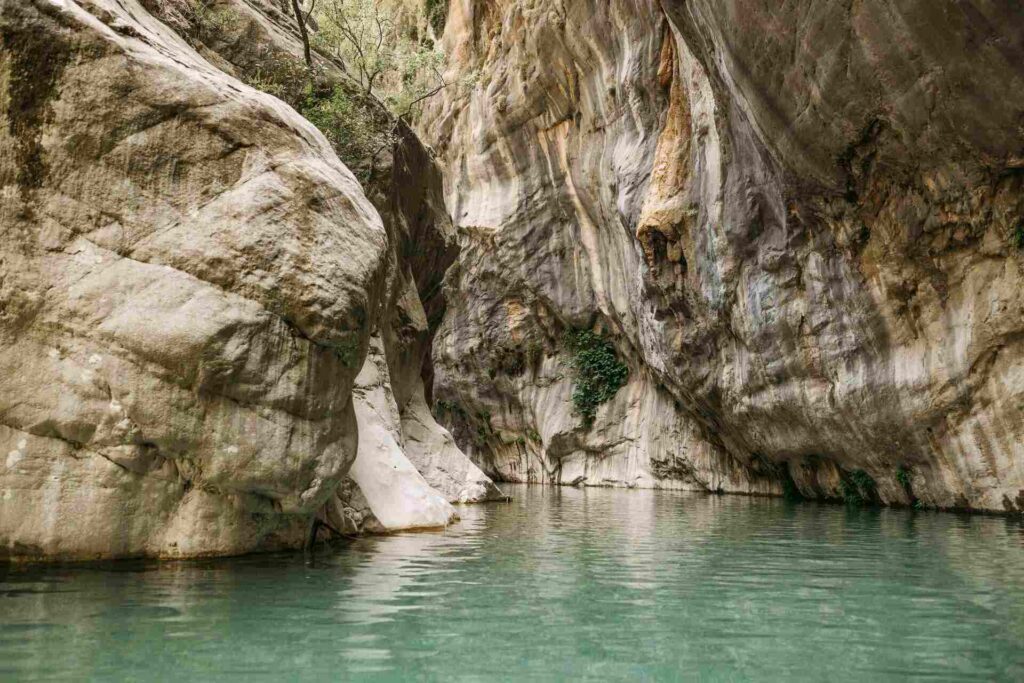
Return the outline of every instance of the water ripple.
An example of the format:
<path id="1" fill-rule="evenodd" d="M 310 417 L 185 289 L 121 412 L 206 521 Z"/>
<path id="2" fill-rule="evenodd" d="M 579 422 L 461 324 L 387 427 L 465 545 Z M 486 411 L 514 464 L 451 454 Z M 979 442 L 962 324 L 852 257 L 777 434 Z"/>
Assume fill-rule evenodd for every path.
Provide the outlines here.
<path id="1" fill-rule="evenodd" d="M 514 503 L 462 508 L 463 521 L 444 531 L 351 540 L 307 563 L 296 554 L 189 563 L 142 563 L 70 568 L 0 568 L 0 680 L 32 680 L 229 678 L 279 680 L 492 680 L 590 680 L 707 678 L 717 680 L 1024 680 L 1024 529 L 1014 520 L 895 510 L 850 510 L 836 506 L 669 492 L 513 487 Z"/>

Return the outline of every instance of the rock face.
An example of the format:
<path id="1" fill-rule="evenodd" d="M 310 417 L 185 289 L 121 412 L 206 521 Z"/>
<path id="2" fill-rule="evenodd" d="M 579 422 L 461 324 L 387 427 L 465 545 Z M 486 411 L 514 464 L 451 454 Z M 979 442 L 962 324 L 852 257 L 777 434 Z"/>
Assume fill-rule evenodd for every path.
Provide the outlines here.
<path id="1" fill-rule="evenodd" d="M 468 97 L 449 90 L 420 123 L 446 166 L 446 195 L 463 250 L 446 284 L 449 308 L 434 345 L 435 398 L 459 441 L 491 476 L 517 481 L 680 487 L 743 492 L 796 492 L 811 497 L 871 497 L 885 502 L 1008 511 L 1024 510 L 1024 293 L 1024 16 L 1010 4 L 803 0 L 783 5 L 759 0 L 563 0 L 552 2 L 453 0 L 445 34 L 451 77 L 479 74 Z M 563 335 L 570 329 L 600 329 L 630 369 L 630 379 L 587 428 L 571 406 L 575 380 Z"/>
<path id="2" fill-rule="evenodd" d="M 398 408 L 392 391 L 385 351 L 379 335 L 375 335 L 371 342 L 370 353 L 357 379 L 353 398 L 359 431 L 359 441 L 356 459 L 348 473 L 354 487 L 343 487 L 336 496 L 329 519 L 336 527 L 348 532 L 381 531 L 444 526 L 456 517 L 454 508 L 438 491 L 431 487 L 406 456 Z"/>
<path id="3" fill-rule="evenodd" d="M 477 74 L 472 90 L 444 89 L 419 123 L 443 161 L 445 176 L 412 131 L 399 125 L 400 142 L 364 190 L 318 131 L 283 101 L 246 85 L 253 74 L 290 73 L 301 52 L 287 4 L 272 0 L 215 0 L 237 31 L 194 35 L 195 6 L 187 0 L 0 0 L 0 559 L 218 555 L 300 546 L 316 518 L 345 533 L 443 526 L 456 515 L 452 504 L 500 497 L 492 479 L 852 498 L 998 511 L 1024 511 L 1024 19 L 1011 3 L 866 0 L 859 2 L 732 0 L 452 0 L 446 26 L 451 79 Z M 628 379 L 589 421 L 573 407 L 588 389 L 567 332 L 596 330 L 628 369 Z M 318 69 L 342 79 L 340 67 L 321 57 Z"/>
<path id="4" fill-rule="evenodd" d="M 0 559 L 221 555 L 302 545 L 315 515 L 329 517 L 357 497 L 369 529 L 442 526 L 455 515 L 452 506 L 419 475 L 402 451 L 403 415 L 421 416 L 423 359 L 432 335 L 406 253 L 417 231 L 448 230 L 434 239 L 447 248 L 422 252 L 442 270 L 455 258 L 450 222 L 426 203 L 404 205 L 393 197 L 379 213 L 320 133 L 288 105 L 243 83 L 231 74 L 246 56 L 294 52 L 285 14 L 258 0 L 226 2 L 250 20 L 246 43 L 211 47 L 184 41 L 189 3 L 171 0 L 0 0 L 0 513 Z M 442 206 L 438 171 L 426 156 L 410 191 L 436 186 L 434 206 Z M 467 499 L 483 499 L 497 489 L 478 469 L 479 489 Z M 410 134 L 399 157 L 426 153 Z M 448 454 L 452 469 L 470 465 L 456 448 Z M 438 439 L 448 434 L 432 420 L 424 428 Z M 409 310 L 421 311 L 413 324 L 404 320 Z M 444 310 L 438 295 L 428 306 Z"/>
<path id="5" fill-rule="evenodd" d="M 390 383 L 399 414 L 404 454 L 429 484 L 451 502 L 470 503 L 504 498 L 498 487 L 456 446 L 451 434 L 436 421 L 428 407 L 426 385 L 432 384 L 431 346 L 433 338 L 447 308 L 442 286 L 445 275 L 458 256 L 455 231 L 445 210 L 440 169 L 412 131 L 403 127 L 391 163 L 388 201 L 381 214 L 396 246 L 393 259 L 395 282 L 391 289 L 393 297 L 379 324 L 390 376 Z"/>
<path id="6" fill-rule="evenodd" d="M 380 334 L 390 377 L 383 381 L 398 405 L 403 431 L 409 431 L 402 450 L 432 485 L 453 502 L 480 502 L 504 497 L 500 490 L 456 447 L 450 434 L 434 420 L 426 404 L 425 385 L 431 382 L 430 343 L 446 308 L 440 284 L 458 254 L 456 235 L 445 206 L 440 168 L 416 135 L 406 125 L 398 125 L 395 149 L 380 154 L 363 188 L 381 216 L 389 241 L 386 301 L 372 327 Z M 185 0 L 144 0 L 147 7 L 180 33 L 188 35 L 198 51 L 223 70 L 243 80 L 267 81 L 275 92 L 295 90 L 290 82 L 304 77 L 305 68 L 299 57 L 303 51 L 289 0 L 219 0 L 208 3 L 208 13 L 223 30 L 197 27 Z M 317 54 L 317 69 L 325 80 L 341 81 L 345 77 L 339 65 Z M 356 392 L 357 415 L 380 415 L 380 410 L 358 411 L 361 394 Z M 369 425 L 373 428 L 396 429 L 391 423 Z M 363 167 L 365 160 L 355 159 Z"/>
<path id="7" fill-rule="evenodd" d="M 292 543 L 306 531 L 302 520 L 327 501 L 355 456 L 356 429 L 349 393 L 370 337 L 367 323 L 383 305 L 387 239 L 378 215 L 318 132 L 287 106 L 224 75 L 133 2 L 40 2 L 2 3 L 3 63 L 2 250 L 0 388 L 0 438 L 6 458 L 0 477 L 0 537 L 12 554 L 71 557 L 228 553 Z"/>

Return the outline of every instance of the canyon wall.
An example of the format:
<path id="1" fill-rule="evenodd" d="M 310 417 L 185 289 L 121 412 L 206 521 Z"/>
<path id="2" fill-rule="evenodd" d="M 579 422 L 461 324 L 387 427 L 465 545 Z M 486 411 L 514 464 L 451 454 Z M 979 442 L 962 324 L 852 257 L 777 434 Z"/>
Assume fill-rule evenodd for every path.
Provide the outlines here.
<path id="1" fill-rule="evenodd" d="M 301 53 L 289 15 L 269 1 L 225 0 L 212 7 L 232 30 L 203 40 L 195 32 L 195 4 L 180 0 L 0 0 L 0 411 L 0 558 L 28 559 L 219 555 L 302 546 L 315 518 L 343 532 L 443 526 L 456 515 L 450 501 L 484 500 L 501 494 L 425 410 L 430 340 L 444 306 L 438 284 L 458 251 L 440 193 L 441 179 L 432 159 L 413 134 L 405 129 L 378 182 L 365 193 L 322 134 L 286 103 L 243 82 L 250 71 L 293 62 Z M 328 78 L 339 70 L 322 59 Z"/>
<path id="2" fill-rule="evenodd" d="M 281 99 L 305 69 L 289 2 L 261 0 L 174 0 L 0 0 L 0 558 L 191 557 L 299 547 L 320 527 L 344 533 L 444 526 L 457 514 L 451 503 L 500 498 L 493 480 L 671 488 L 861 500 L 1006 512 L 1024 512 L 1024 20 L 1010 4 L 970 0 L 953 5 L 913 0 L 767 2 L 754 0 L 452 0 L 444 34 L 450 86 L 428 101 L 416 126 L 434 151 L 398 122 L 396 145 L 356 178 L 324 135 Z M 591 418 L 578 407 L 589 397 L 574 336 L 590 331 L 605 371 L 627 375 Z M 340 65 L 316 54 L 314 70 L 324 87 L 346 81 Z"/>
<path id="3" fill-rule="evenodd" d="M 418 123 L 446 166 L 446 198 L 462 245 L 459 260 L 446 281 L 448 310 L 434 344 L 435 399 L 458 441 L 487 472 L 504 480 L 662 487 L 855 499 L 1008 512 L 1024 510 L 1024 17 L 1013 3 L 868 0 L 856 3 L 683 0 L 452 0 L 447 23 L 448 78 L 476 81 L 469 95 L 447 90 Z M 572 407 L 577 378 L 565 333 L 593 329 L 612 342 L 629 371 L 629 380 L 588 425 Z"/>

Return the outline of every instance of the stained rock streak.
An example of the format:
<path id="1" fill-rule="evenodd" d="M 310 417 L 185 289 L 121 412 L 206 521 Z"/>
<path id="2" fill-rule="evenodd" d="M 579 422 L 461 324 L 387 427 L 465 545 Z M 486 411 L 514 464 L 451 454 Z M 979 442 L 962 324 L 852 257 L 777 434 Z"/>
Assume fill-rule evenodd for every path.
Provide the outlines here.
<path id="1" fill-rule="evenodd" d="M 1024 213 L 1024 17 L 1013 7 L 974 1 L 946 7 L 927 2 L 791 3 L 562 0 L 554 3 L 453 1 L 445 35 L 450 77 L 482 74 L 469 95 L 444 94 L 421 125 L 446 165 L 446 196 L 463 245 L 447 299 L 452 303 L 435 343 L 436 395 L 447 407 L 449 424 L 487 473 L 505 480 L 686 488 L 840 498 L 866 476 L 881 502 L 1013 512 L 1024 509 L 1024 302 L 1021 253 L 1012 236 Z M 600 409 L 591 429 L 572 410 L 571 356 L 561 340 L 567 329 L 603 329 L 630 367 L 630 383 Z"/>

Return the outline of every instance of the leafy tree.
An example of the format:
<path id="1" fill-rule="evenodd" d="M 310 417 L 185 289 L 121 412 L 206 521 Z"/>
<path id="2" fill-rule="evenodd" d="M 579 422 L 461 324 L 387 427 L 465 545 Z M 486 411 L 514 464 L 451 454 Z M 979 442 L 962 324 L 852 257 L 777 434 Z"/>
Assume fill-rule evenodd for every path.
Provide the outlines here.
<path id="1" fill-rule="evenodd" d="M 305 99 L 298 107 L 299 111 L 326 136 L 342 160 L 366 183 L 373 177 L 378 157 L 393 145 L 395 140 L 394 126 L 380 106 L 373 103 L 368 96 L 361 92 L 347 89 L 344 84 L 339 84 L 328 90 L 320 92 L 311 85 L 307 87 Z"/>
<path id="2" fill-rule="evenodd" d="M 281 9 L 294 15 L 303 49 L 302 60 L 283 50 L 265 46 L 241 70 L 240 77 L 250 85 L 287 101 L 324 133 L 342 159 L 364 183 L 374 178 L 377 165 L 397 139 L 397 118 L 409 117 L 417 105 L 448 86 L 441 73 L 443 56 L 429 35 L 427 12 L 447 2 L 440 0 L 425 6 L 422 0 L 280 0 Z M 217 0 L 187 0 L 196 40 L 211 43 L 224 40 L 226 35 L 239 40 L 249 20 L 230 5 Z M 314 50 L 343 68 L 349 78 L 340 82 L 314 60 Z"/>
<path id="3" fill-rule="evenodd" d="M 425 10 L 421 7 L 417 13 L 402 12 L 402 4 L 385 0 L 321 0 L 315 12 L 318 28 L 314 41 L 317 49 L 335 58 L 367 95 L 381 98 L 393 113 L 400 117 L 407 117 L 416 106 L 448 86 L 441 71 L 443 55 L 427 35 Z"/>

